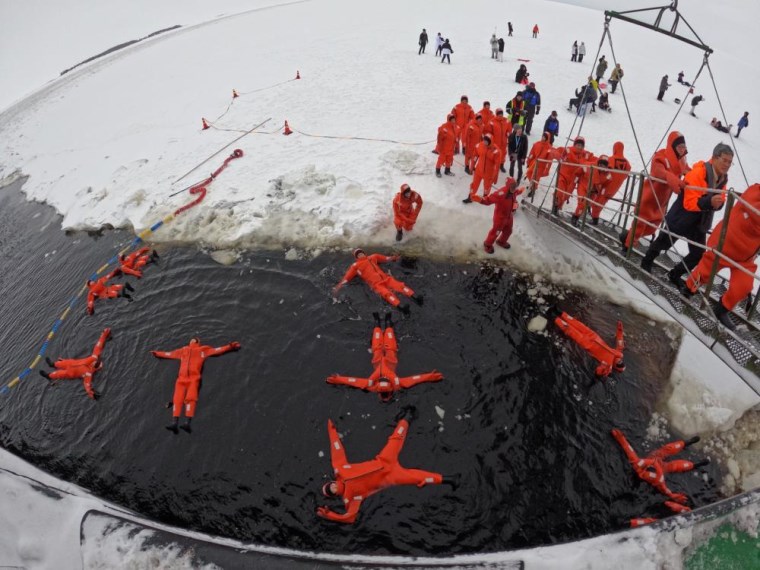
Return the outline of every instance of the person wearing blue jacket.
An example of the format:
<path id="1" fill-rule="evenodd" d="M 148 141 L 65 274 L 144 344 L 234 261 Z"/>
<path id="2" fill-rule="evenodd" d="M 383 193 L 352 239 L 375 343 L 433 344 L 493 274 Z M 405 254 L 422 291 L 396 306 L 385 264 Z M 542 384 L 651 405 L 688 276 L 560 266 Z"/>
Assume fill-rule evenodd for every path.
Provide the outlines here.
<path id="1" fill-rule="evenodd" d="M 748 125 L 748 117 L 749 113 L 745 112 L 744 114 L 739 120 L 737 124 L 737 133 L 734 137 L 738 138 L 740 133 L 742 129 L 747 127 Z"/>
<path id="2" fill-rule="evenodd" d="M 559 135 L 559 122 L 556 111 L 552 111 L 550 116 L 546 120 L 544 125 L 543 132 L 549 132 L 551 137 L 551 141 L 549 141 L 553 143 L 555 138 Z"/>
<path id="3" fill-rule="evenodd" d="M 531 82 L 526 87 L 523 93 L 523 100 L 525 103 L 525 134 L 530 135 L 534 116 L 539 114 L 540 111 L 541 101 L 540 93 L 536 91 L 535 83 Z"/>

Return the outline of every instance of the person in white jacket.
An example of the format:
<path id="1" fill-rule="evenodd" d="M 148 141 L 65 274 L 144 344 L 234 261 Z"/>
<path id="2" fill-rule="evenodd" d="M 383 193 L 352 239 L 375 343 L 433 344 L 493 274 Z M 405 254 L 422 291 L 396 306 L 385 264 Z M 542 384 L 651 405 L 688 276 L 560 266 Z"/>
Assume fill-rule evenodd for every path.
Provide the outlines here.
<path id="1" fill-rule="evenodd" d="M 582 42 L 578 48 L 578 62 L 582 62 L 584 57 L 586 53 L 586 49 L 585 44 L 586 43 Z"/>
<path id="2" fill-rule="evenodd" d="M 494 59 L 498 59 L 498 47 L 499 45 L 498 40 L 495 34 L 495 33 L 491 36 L 490 42 L 492 53 L 491 58 Z"/>
<path id="3" fill-rule="evenodd" d="M 435 56 L 440 56 L 441 55 L 442 47 L 444 40 L 440 32 L 438 32 L 435 40 L 436 42 L 436 51 Z"/>

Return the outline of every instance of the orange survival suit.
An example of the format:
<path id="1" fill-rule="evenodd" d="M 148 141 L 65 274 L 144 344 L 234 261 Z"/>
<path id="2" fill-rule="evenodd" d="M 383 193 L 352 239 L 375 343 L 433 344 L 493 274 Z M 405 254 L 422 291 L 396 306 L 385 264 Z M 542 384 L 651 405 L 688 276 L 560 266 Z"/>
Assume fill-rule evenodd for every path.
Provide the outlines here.
<path id="1" fill-rule="evenodd" d="M 407 304 L 402 305 L 399 299 L 393 292 L 402 293 L 420 304 L 422 297 L 415 295 L 414 291 L 401 281 L 397 280 L 380 269 L 379 264 L 386 263 L 390 261 L 398 261 L 399 255 L 387 256 L 380 254 L 367 255 L 362 249 L 358 248 L 354 252 L 355 261 L 346 272 L 342 279 L 333 290 L 334 295 L 346 284 L 358 275 L 375 292 L 391 305 L 405 311 L 409 310 Z"/>
<path id="2" fill-rule="evenodd" d="M 202 371 L 204 363 L 207 358 L 221 355 L 231 351 L 238 351 L 241 345 L 237 342 L 233 342 L 218 348 L 200 344 L 198 337 L 192 339 L 188 345 L 169 352 L 159 351 L 151 351 L 152 355 L 158 358 L 169 359 L 175 359 L 180 361 L 179 373 L 175 385 L 172 406 L 172 412 L 174 423 L 166 428 L 177 433 L 177 422 L 184 405 L 184 410 L 187 423 L 181 427 L 190 432 L 190 419 L 194 416 L 201 383 Z"/>
<path id="3" fill-rule="evenodd" d="M 596 201 L 597 197 L 603 193 L 605 187 L 611 180 L 611 173 L 602 169 L 607 169 L 609 165 L 609 157 L 602 155 L 596 160 L 595 164 L 598 168 L 592 169 L 590 164 L 583 167 L 582 172 L 579 178 L 577 191 L 578 197 L 576 207 L 573 216 L 573 222 L 575 223 L 583 213 L 588 202 Z"/>
<path id="4" fill-rule="evenodd" d="M 103 367 L 100 357 L 106 341 L 110 335 L 111 329 L 106 327 L 102 332 L 90 356 L 79 359 L 59 359 L 54 362 L 47 358 L 47 364 L 57 369 L 49 373 L 40 369 L 40 374 L 44 377 L 50 380 L 71 379 L 82 379 L 85 390 L 88 396 L 92 399 L 96 399 L 100 396 L 92 389 L 92 383 L 94 374 Z"/>
<path id="5" fill-rule="evenodd" d="M 538 186 L 540 179 L 548 175 L 551 167 L 551 162 L 539 162 L 542 160 L 551 161 L 553 155 L 552 151 L 551 134 L 547 132 L 544 132 L 541 140 L 533 144 L 527 158 L 527 173 L 526 177 L 529 182 L 529 196 L 531 197 Z"/>
<path id="6" fill-rule="evenodd" d="M 397 485 L 414 485 L 421 487 L 430 484 L 440 484 L 446 482 L 442 474 L 415 469 L 406 469 L 399 464 L 398 457 L 407 436 L 409 424 L 406 419 L 402 419 L 397 425 L 382 451 L 372 460 L 359 463 L 349 463 L 339 435 L 332 421 L 328 419 L 328 431 L 330 442 L 331 460 L 335 476 L 335 480 L 326 484 L 323 488 L 323 495 L 330 497 L 342 497 L 346 513 L 337 513 L 325 506 L 321 506 L 316 510 L 319 516 L 332 521 L 350 524 L 354 522 L 363 501 L 374 494 L 386 488 Z"/>
<path id="7" fill-rule="evenodd" d="M 141 269 L 151 261 L 159 256 L 158 255 L 155 250 L 150 254 L 151 249 L 147 247 L 144 247 L 126 256 L 121 256 L 119 260 L 120 265 L 119 269 L 123 274 L 135 276 L 139 279 L 143 276 Z"/>
<path id="8" fill-rule="evenodd" d="M 483 133 L 483 125 L 482 118 L 478 113 L 474 119 L 470 121 L 462 135 L 462 141 L 465 148 L 465 172 L 472 175 L 475 165 L 475 161 L 477 157 L 476 150 L 477 144 L 481 142 Z"/>
<path id="9" fill-rule="evenodd" d="M 563 311 L 554 321 L 557 327 L 600 363 L 595 370 L 596 375 L 600 377 L 607 377 L 612 371 L 621 372 L 625 369 L 623 358 L 624 342 L 623 322 L 618 321 L 616 332 L 616 345 L 614 349 L 607 345 L 596 332 Z"/>
<path id="10" fill-rule="evenodd" d="M 484 249 L 486 253 L 493 254 L 494 252 L 493 244 L 496 243 L 501 247 L 508 249 L 511 247 L 508 241 L 511 235 L 513 227 L 513 219 L 514 205 L 516 201 L 516 196 L 515 191 L 517 184 L 513 178 L 507 178 L 505 185 L 489 195 L 482 198 L 475 196 L 474 201 L 479 202 L 484 205 L 494 205 L 493 224 L 484 242 Z"/>
<path id="11" fill-rule="evenodd" d="M 613 146 L 613 153 L 609 160 L 609 168 L 616 172 L 609 172 L 610 176 L 606 183 L 602 186 L 601 191 L 591 203 L 591 214 L 592 220 L 598 220 L 602 210 L 608 201 L 616 195 L 622 185 L 628 177 L 627 174 L 631 169 L 631 165 L 624 155 L 624 144 L 618 140 Z"/>
<path id="12" fill-rule="evenodd" d="M 677 154 L 676 147 L 680 144 L 685 144 L 684 136 L 679 131 L 672 131 L 668 136 L 666 147 L 655 152 L 650 170 L 651 177 L 666 180 L 666 182 L 657 182 L 649 180 L 644 184 L 639 209 L 637 215 L 649 224 L 645 223 L 640 219 L 636 224 L 635 236 L 630 229 L 623 241 L 624 247 L 629 248 L 637 245 L 640 238 L 654 234 L 658 229 L 667 211 L 669 201 L 673 193 L 679 193 L 685 184 L 681 178 L 691 169 L 685 159 L 686 153 L 681 156 Z"/>
<path id="13" fill-rule="evenodd" d="M 459 104 L 455 105 L 450 113 L 454 115 L 458 129 L 456 133 L 457 135 L 455 153 L 459 153 L 460 149 L 460 142 L 461 138 L 465 133 L 466 129 L 470 122 L 475 119 L 475 114 L 473 108 L 469 105 L 467 96 L 462 96 Z M 466 145 L 466 141 L 464 141 L 465 147 Z"/>
<path id="14" fill-rule="evenodd" d="M 386 315 L 385 330 L 381 329 L 379 314 L 375 312 L 376 325 L 373 331 L 371 341 L 373 372 L 368 378 L 351 377 L 334 374 L 326 379 L 326 383 L 349 386 L 378 394 L 383 401 L 389 400 L 396 391 L 413 387 L 420 383 L 441 381 L 444 375 L 435 370 L 431 372 L 405 377 L 399 377 L 396 373 L 398 347 L 390 314 Z"/>
<path id="15" fill-rule="evenodd" d="M 421 196 L 410 188 L 408 184 L 405 183 L 401 185 L 400 190 L 393 199 L 394 223 L 397 230 L 402 230 L 411 231 L 415 224 L 423 203 Z"/>
<path id="16" fill-rule="evenodd" d="M 502 154 L 497 145 L 493 144 L 491 134 L 485 134 L 482 141 L 475 146 L 476 162 L 473 179 L 470 185 L 470 191 L 469 198 L 472 199 L 477 193 L 481 180 L 483 183 L 485 196 L 489 195 L 492 185 L 498 181 L 499 167 L 502 161 Z"/>
<path id="17" fill-rule="evenodd" d="M 629 462 L 639 478 L 653 486 L 661 493 L 667 496 L 677 503 L 685 504 L 689 498 L 684 493 L 675 493 L 668 488 L 665 482 L 665 473 L 686 472 L 707 464 L 709 460 L 704 460 L 695 464 L 687 460 L 664 461 L 668 457 L 677 454 L 685 448 L 699 441 L 698 435 L 688 441 L 678 440 L 666 444 L 651 453 L 645 458 L 640 458 L 620 430 L 614 429 L 610 432 L 623 450 Z"/>
<path id="18" fill-rule="evenodd" d="M 436 149 L 438 153 L 438 158 L 436 164 L 436 174 L 440 176 L 440 170 L 441 166 L 445 166 L 445 174 L 451 174 L 450 169 L 453 163 L 453 158 L 459 136 L 459 129 L 456 123 L 454 114 L 448 116 L 447 122 L 443 123 L 438 129 Z"/>
<path id="19" fill-rule="evenodd" d="M 505 117 L 501 108 L 497 108 L 496 114 L 491 122 L 490 129 L 492 136 L 493 144 L 502 151 L 501 158 L 500 167 L 504 173 L 503 166 L 505 163 L 507 152 L 508 139 L 513 127 L 510 121 Z"/>
<path id="20" fill-rule="evenodd" d="M 558 178 L 556 191 L 555 206 L 556 210 L 561 209 L 569 200 L 583 171 L 583 166 L 595 162 L 596 158 L 591 152 L 585 150 L 585 139 L 577 136 L 572 147 L 566 149 L 562 148 L 555 149 L 554 153 L 554 157 L 560 159 L 561 163 L 558 169 Z"/>
<path id="21" fill-rule="evenodd" d="M 724 255 L 754 274 L 757 269 L 755 259 L 760 247 L 760 217 L 748 208 L 741 202 L 737 201 L 730 214 L 722 251 Z M 731 310 L 752 291 L 754 283 L 753 277 L 735 268 L 719 256 L 717 269 L 730 268 L 730 279 L 728 288 L 720 301 L 727 310 Z M 685 284 L 693 293 L 701 283 L 709 278 L 716 255 L 710 250 L 706 250 L 699 263 L 691 273 Z M 741 195 L 742 199 L 756 209 L 760 209 L 760 184 L 753 184 Z M 713 230 L 707 242 L 707 247 L 717 248 L 725 220 L 721 220 Z"/>
<path id="22" fill-rule="evenodd" d="M 94 281 L 89 279 L 86 283 L 89 290 L 87 297 L 87 311 L 90 315 L 94 314 L 94 304 L 96 299 L 124 297 L 131 301 L 131 297 L 124 291 L 125 287 L 129 290 L 132 290 L 130 284 L 120 284 L 108 285 L 107 282 L 120 273 L 120 269 L 118 268 L 110 273 Z"/>

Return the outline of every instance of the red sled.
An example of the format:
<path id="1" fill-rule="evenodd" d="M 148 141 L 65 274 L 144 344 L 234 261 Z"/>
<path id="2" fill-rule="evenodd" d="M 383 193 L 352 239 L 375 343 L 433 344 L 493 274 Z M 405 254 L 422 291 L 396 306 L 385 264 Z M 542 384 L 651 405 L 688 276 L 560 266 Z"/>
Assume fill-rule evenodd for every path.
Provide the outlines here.
<path id="1" fill-rule="evenodd" d="M 526 62 L 530 62 L 530 60 L 529 59 L 525 59 L 517 58 L 517 61 Z"/>

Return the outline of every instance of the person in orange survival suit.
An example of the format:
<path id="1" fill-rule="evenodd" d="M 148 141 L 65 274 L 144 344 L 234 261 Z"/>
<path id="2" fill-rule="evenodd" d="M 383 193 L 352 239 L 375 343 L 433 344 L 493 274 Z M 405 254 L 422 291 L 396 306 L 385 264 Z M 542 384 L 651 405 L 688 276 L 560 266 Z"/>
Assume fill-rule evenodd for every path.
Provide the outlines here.
<path id="1" fill-rule="evenodd" d="M 750 273 L 749 275 L 730 264 L 728 260 L 717 256 L 712 250 L 706 250 L 698 264 L 687 278 L 686 286 L 688 294 L 696 293 L 698 286 L 705 280 L 709 279 L 716 256 L 718 261 L 717 270 L 730 267 L 730 279 L 728 289 L 723 295 L 715 310 L 716 316 L 723 325 L 732 330 L 735 328 L 727 313 L 750 294 L 753 288 L 754 280 L 752 276 L 757 270 L 755 259 L 760 247 L 760 217 L 749 208 L 760 209 L 760 184 L 753 184 L 741 195 L 742 201 L 738 201 L 730 213 L 722 250 L 722 254 Z M 717 248 L 725 220 L 721 220 L 712 231 L 707 243 L 708 248 Z"/>
<path id="2" fill-rule="evenodd" d="M 664 501 L 664 505 L 671 511 L 677 514 L 681 514 L 691 512 L 692 509 L 685 505 L 672 501 Z M 647 525 L 658 520 L 656 517 L 640 517 L 631 519 L 629 523 L 631 529 Z"/>
<path id="3" fill-rule="evenodd" d="M 473 120 L 469 122 L 465 130 L 462 135 L 463 144 L 465 148 L 465 172 L 472 175 L 475 167 L 475 162 L 477 158 L 476 147 L 482 140 L 483 128 L 482 116 L 478 113 Z"/>
<path id="4" fill-rule="evenodd" d="M 489 101 L 483 101 L 483 107 L 477 114 L 481 115 L 482 119 L 482 130 L 483 134 L 492 134 L 491 123 L 494 117 L 494 113 L 491 110 Z"/>
<path id="5" fill-rule="evenodd" d="M 338 513 L 325 506 L 320 506 L 317 510 L 317 515 L 328 520 L 350 524 L 356 520 L 363 501 L 381 490 L 398 485 L 413 485 L 418 486 L 448 484 L 455 490 L 459 483 L 459 476 L 444 476 L 438 473 L 401 467 L 398 458 L 408 433 L 409 421 L 414 413 L 414 408 L 407 408 L 381 452 L 374 459 L 358 463 L 349 463 L 340 437 L 332 421 L 328 419 L 328 431 L 330 442 L 331 458 L 335 479 L 325 484 L 321 490 L 327 498 L 342 498 L 345 509 L 345 513 Z"/>
<path id="6" fill-rule="evenodd" d="M 668 457 L 678 453 L 687 447 L 696 443 L 700 440 L 699 436 L 695 436 L 688 440 L 677 440 L 666 444 L 654 451 L 644 458 L 639 457 L 621 431 L 615 428 L 611 430 L 611 434 L 623 450 L 629 462 L 640 479 L 650 484 L 661 493 L 676 502 L 682 504 L 687 503 L 688 497 L 682 493 L 675 493 L 668 488 L 665 481 L 665 473 L 686 472 L 710 464 L 709 458 L 696 463 L 686 460 L 663 461 Z"/>
<path id="7" fill-rule="evenodd" d="M 437 382 L 443 379 L 443 375 L 435 369 L 431 372 L 400 378 L 396 373 L 398 346 L 393 327 L 391 313 L 385 315 L 385 331 L 381 327 L 380 316 L 376 311 L 373 315 L 376 323 L 372 335 L 372 363 L 374 367 L 373 373 L 367 378 L 351 377 L 334 374 L 326 379 L 326 383 L 349 386 L 371 392 L 376 392 L 382 401 L 389 401 L 397 390 L 410 388 L 418 384 L 428 382 Z"/>
<path id="8" fill-rule="evenodd" d="M 512 178 L 507 178 L 505 185 L 491 194 L 484 197 L 474 196 L 473 200 L 484 205 L 494 205 L 493 224 L 484 242 L 484 251 L 489 254 L 494 254 L 494 243 L 505 249 L 510 249 L 511 245 L 507 242 L 512 234 L 514 205 L 516 201 L 516 197 L 515 192 L 517 185 L 516 181 Z"/>
<path id="9" fill-rule="evenodd" d="M 117 268 L 114 271 L 94 281 L 89 279 L 86 284 L 89 290 L 87 297 L 87 311 L 90 315 L 94 314 L 94 304 L 96 299 L 105 298 L 112 298 L 123 297 L 130 301 L 133 299 L 125 290 L 134 291 L 133 287 L 129 283 L 121 284 L 108 285 L 108 281 L 120 273 L 121 269 Z"/>
<path id="10" fill-rule="evenodd" d="M 92 385 L 94 374 L 102 368 L 102 362 L 100 356 L 106 342 L 110 335 L 111 329 L 105 327 L 96 343 L 90 356 L 79 359 L 57 359 L 54 363 L 50 358 L 46 358 L 47 365 L 56 369 L 49 373 L 43 370 L 38 371 L 41 375 L 49 380 L 72 379 L 77 379 L 81 378 L 86 392 L 89 397 L 94 400 L 99 399 L 99 394 L 93 390 Z"/>
<path id="11" fill-rule="evenodd" d="M 641 238 L 655 233 L 665 216 L 672 193 L 678 194 L 685 185 L 681 178 L 690 168 L 685 157 L 688 152 L 684 137 L 679 131 L 672 131 L 668 136 L 666 147 L 658 150 L 653 156 L 649 175 L 666 182 L 659 182 L 648 180 L 643 187 L 639 208 L 637 215 L 640 219 L 637 221 L 635 235 L 632 226 L 630 230 L 622 232 L 619 237 L 625 254 L 627 249 L 636 246 Z"/>
<path id="12" fill-rule="evenodd" d="M 554 202 L 552 210 L 552 215 L 558 215 L 559 210 L 568 202 L 576 186 L 578 179 L 581 175 L 583 166 L 585 164 L 593 163 L 597 158 L 590 152 L 585 150 L 585 139 L 579 136 L 575 138 L 573 146 L 568 149 L 562 148 L 555 149 L 554 153 L 554 157 L 562 161 L 558 169 L 558 179 Z"/>
<path id="13" fill-rule="evenodd" d="M 530 152 L 527 159 L 527 171 L 526 178 L 529 182 L 529 187 L 528 198 L 532 198 L 538 186 L 540 179 L 548 175 L 551 167 L 551 160 L 553 156 L 553 149 L 551 139 L 551 133 L 544 132 L 541 139 L 532 145 Z"/>
<path id="14" fill-rule="evenodd" d="M 160 258 L 155 249 L 149 254 L 151 249 L 147 247 L 144 247 L 126 256 L 122 254 L 119 258 L 120 270 L 122 274 L 134 276 L 140 280 L 143 274 L 141 269 L 150 262 Z"/>
<path id="15" fill-rule="evenodd" d="M 493 144 L 501 150 L 501 161 L 499 166 L 500 172 L 507 173 L 504 165 L 506 160 L 508 139 L 513 128 L 511 122 L 504 116 L 504 112 L 501 108 L 497 108 L 495 116 L 491 121 L 490 130 L 492 137 Z"/>
<path id="16" fill-rule="evenodd" d="M 191 432 L 191 421 L 194 416 L 199 393 L 201 386 L 202 371 L 204 363 L 207 358 L 221 355 L 231 351 L 238 351 L 241 347 L 240 343 L 234 341 L 217 349 L 207 345 L 201 345 L 199 337 L 193 337 L 188 345 L 169 352 L 161 351 L 151 351 L 152 355 L 158 358 L 180 360 L 180 366 L 172 402 L 167 403 L 167 407 L 172 406 L 173 414 L 173 422 L 165 428 L 177 434 L 178 432 L 178 422 L 184 404 L 186 423 L 181 428 L 189 433 Z"/>
<path id="17" fill-rule="evenodd" d="M 625 347 L 623 325 L 619 320 L 617 324 L 615 349 L 608 346 L 597 333 L 582 323 L 556 307 L 550 307 L 547 313 L 548 320 L 553 320 L 556 326 L 599 362 L 595 372 L 598 377 L 604 378 L 610 375 L 612 371 L 623 372 L 625 368 L 623 353 Z"/>
<path id="18" fill-rule="evenodd" d="M 587 165 L 583 167 L 581 176 L 579 178 L 577 191 L 578 197 L 575 211 L 571 219 L 572 225 L 577 225 L 581 215 L 582 215 L 589 201 L 595 201 L 598 196 L 602 193 L 605 186 L 611 180 L 611 174 L 606 170 L 609 165 L 609 157 L 606 155 L 601 155 L 596 161 L 595 165 L 600 168 L 595 168 L 592 173 L 591 165 Z"/>
<path id="19" fill-rule="evenodd" d="M 458 129 L 455 150 L 455 154 L 459 154 L 460 150 L 460 144 L 461 138 L 465 135 L 467 126 L 476 117 L 473 109 L 469 104 L 467 95 L 463 95 L 460 99 L 460 103 L 453 107 L 451 113 L 455 116 Z M 462 141 L 465 147 L 466 149 L 466 141 Z"/>
<path id="20" fill-rule="evenodd" d="M 395 241 L 400 241 L 403 236 L 403 230 L 412 231 L 421 210 L 423 202 L 422 198 L 417 192 L 413 191 L 409 185 L 405 183 L 401 185 L 400 190 L 393 199 L 394 222 L 397 232 Z"/>
<path id="21" fill-rule="evenodd" d="M 441 177 L 440 167 L 445 165 L 445 175 L 454 176 L 450 169 L 453 163 L 453 158 L 459 134 L 459 129 L 456 123 L 455 115 L 451 114 L 447 117 L 447 122 L 441 125 L 438 130 L 436 147 L 438 154 L 435 170 L 436 176 Z"/>
<path id="22" fill-rule="evenodd" d="M 609 168 L 615 171 L 609 173 L 610 177 L 602 186 L 601 191 L 591 203 L 591 221 L 592 225 L 598 225 L 600 215 L 603 208 L 609 200 L 613 198 L 627 178 L 627 173 L 631 171 L 631 166 L 629 162 L 623 154 L 624 146 L 622 142 L 618 141 L 613 144 L 613 153 L 609 160 Z"/>
<path id="23" fill-rule="evenodd" d="M 483 182 L 484 190 L 484 196 L 488 196 L 491 190 L 492 185 L 497 182 L 501 160 L 501 151 L 496 145 L 492 144 L 492 134 L 485 134 L 482 141 L 476 145 L 475 151 L 476 155 L 476 161 L 473 179 L 470 185 L 470 194 L 462 201 L 469 204 L 477 194 L 481 181 Z"/>
<path id="24" fill-rule="evenodd" d="M 333 289 L 333 295 L 337 295 L 340 289 L 357 275 L 362 278 L 369 287 L 391 305 L 398 308 L 405 314 L 409 314 L 409 304 L 401 302 L 394 292 L 402 293 L 412 299 L 420 306 L 423 302 L 423 296 L 415 294 L 413 290 L 401 281 L 397 280 L 380 269 L 379 264 L 400 260 L 399 255 L 387 256 L 380 254 L 367 255 L 362 248 L 356 248 L 353 253 L 356 260 L 347 271 L 342 279 Z"/>

